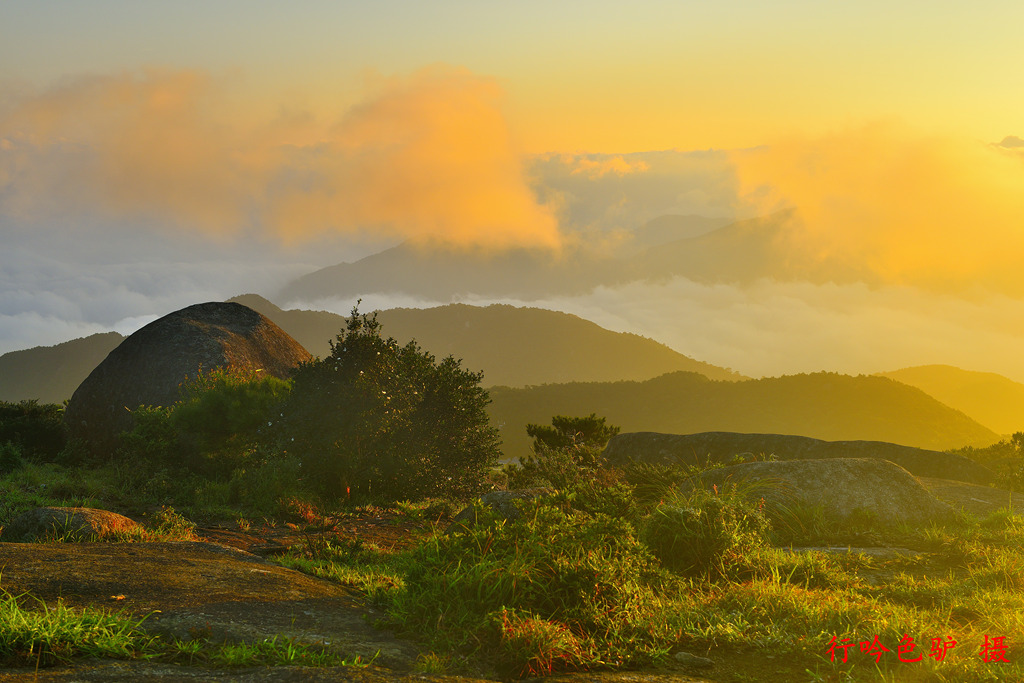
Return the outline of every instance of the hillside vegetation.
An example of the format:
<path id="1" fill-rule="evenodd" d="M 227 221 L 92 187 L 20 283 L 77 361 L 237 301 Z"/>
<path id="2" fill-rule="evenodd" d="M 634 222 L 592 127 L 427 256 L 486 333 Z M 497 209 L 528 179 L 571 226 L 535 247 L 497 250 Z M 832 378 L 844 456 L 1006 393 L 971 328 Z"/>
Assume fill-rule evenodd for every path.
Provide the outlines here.
<path id="1" fill-rule="evenodd" d="M 917 389 L 886 378 L 819 373 L 730 382 L 712 381 L 695 373 L 678 372 L 642 382 L 570 383 L 521 388 L 492 387 L 490 417 L 503 436 L 505 458 L 521 457 L 529 452 L 529 444 L 524 435 L 525 424 L 543 422 L 551 414 L 584 415 L 598 413 L 627 432 L 648 431 L 683 434 L 710 431 L 793 434 L 828 440 L 877 440 L 937 450 L 969 446 L 987 446 L 999 440 L 998 434 Z"/>
<path id="2" fill-rule="evenodd" d="M 116 332 L 107 332 L 73 340 L 53 346 L 44 346 L 11 352 L 0 355 L 0 401 L 15 401 L 34 399 L 44 403 L 59 403 L 71 397 L 77 387 L 106 356 L 123 341 L 124 337 Z"/>

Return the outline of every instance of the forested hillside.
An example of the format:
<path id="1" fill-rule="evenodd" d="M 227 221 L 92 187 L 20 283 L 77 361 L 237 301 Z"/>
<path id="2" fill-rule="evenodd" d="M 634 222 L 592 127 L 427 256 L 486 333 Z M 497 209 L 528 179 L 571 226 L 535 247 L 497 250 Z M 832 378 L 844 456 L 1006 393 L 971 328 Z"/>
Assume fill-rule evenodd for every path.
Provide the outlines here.
<path id="1" fill-rule="evenodd" d="M 710 431 L 792 434 L 827 440 L 875 440 L 939 450 L 968 445 L 986 445 L 996 442 L 999 435 L 915 388 L 881 377 L 816 373 L 731 382 L 713 381 L 695 373 L 675 372 L 642 382 L 575 383 L 553 384 L 520 389 L 492 387 L 490 416 L 502 434 L 505 457 L 520 457 L 529 450 L 526 423 L 546 424 L 552 415 L 601 415 L 624 431 L 651 431 L 682 434 Z"/>

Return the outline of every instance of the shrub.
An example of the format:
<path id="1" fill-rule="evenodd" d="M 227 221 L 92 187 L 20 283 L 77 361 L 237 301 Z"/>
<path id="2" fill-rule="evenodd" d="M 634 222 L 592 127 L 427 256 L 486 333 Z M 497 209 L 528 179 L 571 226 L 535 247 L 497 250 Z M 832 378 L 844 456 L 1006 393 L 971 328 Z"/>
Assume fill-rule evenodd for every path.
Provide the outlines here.
<path id="1" fill-rule="evenodd" d="M 266 440 L 266 432 L 280 412 L 274 412 L 291 390 L 288 382 L 250 370 L 219 368 L 190 379 L 182 384 L 181 398 L 169 408 L 140 406 L 133 413 L 133 430 L 121 434 L 119 460 L 146 468 L 160 466 L 181 469 L 219 480 L 228 480 L 235 469 L 243 465 L 258 466 L 272 455 L 260 443 Z"/>
<path id="2" fill-rule="evenodd" d="M 290 382 L 250 369 L 219 368 L 209 372 L 203 372 L 182 384 L 182 396 L 170 413 L 170 422 L 179 434 L 179 440 L 191 453 L 193 458 L 192 469 L 222 477 L 230 473 L 235 467 L 249 459 L 255 444 L 280 413 L 274 411 L 289 396 Z"/>
<path id="3" fill-rule="evenodd" d="M 320 490 L 326 495 L 381 500 L 416 500 L 433 495 L 458 496 L 478 492 L 487 470 L 498 461 L 498 432 L 490 426 L 485 406 L 490 402 L 486 391 L 479 386 L 483 374 L 467 371 L 451 356 L 439 362 L 413 342 L 401 347 L 393 338 L 383 339 L 375 316 L 360 315 L 355 307 L 345 327 L 332 344 L 330 356 L 302 364 L 295 373 L 293 391 L 284 408 L 279 433 L 282 447 L 301 458 L 304 470 L 315 473 Z"/>
<path id="4" fill-rule="evenodd" d="M 519 504 L 525 515 L 515 522 L 500 520 L 491 512 L 481 509 L 477 525 L 462 532 L 433 536 L 412 551 L 409 557 L 405 591 L 396 594 L 391 614 L 409 631 L 434 633 L 434 645 L 477 651 L 493 659 L 493 664 L 506 673 L 549 673 L 553 670 L 650 663 L 665 653 L 679 634 L 667 625 L 671 616 L 660 596 L 677 585 L 638 541 L 628 522 L 606 516 L 567 512 L 553 506 L 535 502 Z"/>
<path id="5" fill-rule="evenodd" d="M 717 576 L 729 576 L 729 563 L 751 550 L 765 545 L 770 524 L 763 508 L 763 500 L 753 501 L 734 485 L 708 490 L 701 488 L 677 494 L 656 508 L 645 526 L 642 537 L 646 544 L 667 569 L 683 574 Z"/>
<path id="6" fill-rule="evenodd" d="M 0 442 L 0 475 L 6 474 L 20 468 L 24 463 L 21 446 L 10 441 L 5 442 Z"/>

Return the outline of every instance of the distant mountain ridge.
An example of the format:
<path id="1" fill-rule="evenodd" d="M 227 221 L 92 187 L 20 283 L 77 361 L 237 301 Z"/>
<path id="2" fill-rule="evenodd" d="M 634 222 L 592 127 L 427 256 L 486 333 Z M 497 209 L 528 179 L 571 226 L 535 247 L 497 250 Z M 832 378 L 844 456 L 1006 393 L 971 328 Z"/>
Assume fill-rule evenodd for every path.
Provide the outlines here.
<path id="1" fill-rule="evenodd" d="M 635 334 L 613 332 L 573 315 L 541 309 L 497 305 L 485 307 L 456 304 L 428 309 L 391 309 L 377 313 L 384 334 L 404 343 L 415 339 L 420 346 L 440 358 L 449 355 L 463 360 L 463 368 L 484 372 L 484 385 L 518 386 L 573 381 L 641 380 L 680 370 L 696 372 L 716 380 L 744 380 L 738 373 L 687 357 L 658 342 Z M 59 403 L 69 398 L 94 368 L 125 338 L 112 332 L 67 342 L 53 347 L 42 347 L 0 355 L 0 400 L 14 401 L 35 398 L 45 402 Z M 329 353 L 329 344 L 345 325 L 346 317 L 325 311 L 283 310 L 262 296 L 247 294 L 229 300 L 250 307 L 273 321 L 314 355 L 322 357 Z"/>
<path id="2" fill-rule="evenodd" d="M 677 372 L 641 382 L 566 383 L 516 389 L 501 387 L 491 388 L 491 422 L 501 431 L 506 457 L 520 457 L 530 451 L 525 429 L 527 423 L 549 424 L 553 415 L 579 416 L 597 413 L 626 432 L 656 432 L 679 434 L 720 431 L 725 432 L 790 434 L 831 441 L 861 440 L 880 441 L 941 451 L 967 445 L 986 446 L 1000 439 L 995 432 L 917 389 L 883 377 L 820 373 L 728 382 L 713 381 L 694 373 Z"/>
<path id="3" fill-rule="evenodd" d="M 451 355 L 462 360 L 465 368 L 484 372 L 483 384 L 516 386 L 573 381 L 609 381 L 623 379 L 648 379 L 667 372 L 692 371 L 716 380 L 738 380 L 744 377 L 727 369 L 692 359 L 650 339 L 635 334 L 612 332 L 574 315 L 537 308 L 521 308 L 508 305 L 475 306 L 452 304 L 428 309 L 390 309 L 376 312 L 384 335 L 403 343 L 413 340 L 439 358 Z M 315 355 L 324 356 L 329 353 L 329 343 L 345 325 L 346 317 L 322 311 L 283 310 L 263 297 L 249 294 L 230 299 L 255 309 L 275 322 Z"/>
<path id="4" fill-rule="evenodd" d="M 369 293 L 410 295 L 436 301 L 451 301 L 461 296 L 508 297 L 529 300 L 558 295 L 571 296 L 589 293 L 598 286 L 613 287 L 637 281 L 664 281 L 678 276 L 699 282 L 744 284 L 765 278 L 781 281 L 842 282 L 875 282 L 878 278 L 865 268 L 858 269 L 835 258 L 810 258 L 793 248 L 790 236 L 791 221 L 800 220 L 791 208 L 762 217 L 721 224 L 721 220 L 692 216 L 663 216 L 639 228 L 616 250 L 608 252 L 583 243 L 568 245 L 558 254 L 540 249 L 517 249 L 495 252 L 440 246 L 414 246 L 406 243 L 350 263 L 341 263 L 314 271 L 290 282 L 275 298 L 287 303 L 310 305 L 324 299 L 353 299 Z"/>
<path id="5" fill-rule="evenodd" d="M 1024 385 L 995 373 L 970 371 L 947 365 L 937 364 L 911 367 L 878 374 L 920 389 L 943 403 L 963 412 L 1000 434 L 1007 435 L 1024 430 Z"/>
<path id="6" fill-rule="evenodd" d="M 36 399 L 43 403 L 60 403 L 70 398 L 77 387 L 107 355 L 123 341 L 124 337 L 117 332 L 107 332 L 76 339 L 52 346 L 44 346 L 6 353 L 0 356 L 0 400 L 13 402 L 29 399 Z"/>

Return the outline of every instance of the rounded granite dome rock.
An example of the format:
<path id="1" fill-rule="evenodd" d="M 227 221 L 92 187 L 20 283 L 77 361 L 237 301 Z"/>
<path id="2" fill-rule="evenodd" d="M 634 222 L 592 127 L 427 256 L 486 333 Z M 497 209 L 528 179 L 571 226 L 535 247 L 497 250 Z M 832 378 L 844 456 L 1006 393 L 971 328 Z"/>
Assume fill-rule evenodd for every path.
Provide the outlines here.
<path id="1" fill-rule="evenodd" d="M 128 337 L 101 362 L 75 391 L 67 406 L 65 420 L 72 437 L 83 439 L 95 449 L 114 445 L 118 433 L 131 427 L 131 411 L 142 405 L 165 406 L 173 404 L 178 399 L 181 382 L 201 372 L 224 367 L 261 371 L 282 379 L 289 378 L 299 362 L 311 360 L 309 352 L 268 318 L 238 303 L 211 302 L 193 305 L 169 314 L 143 327 Z"/>

